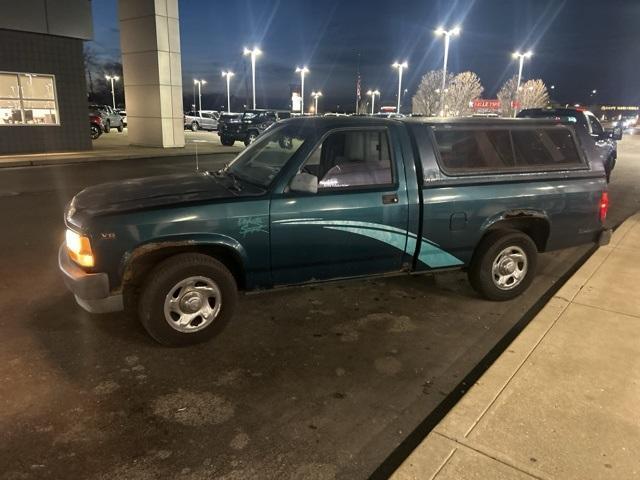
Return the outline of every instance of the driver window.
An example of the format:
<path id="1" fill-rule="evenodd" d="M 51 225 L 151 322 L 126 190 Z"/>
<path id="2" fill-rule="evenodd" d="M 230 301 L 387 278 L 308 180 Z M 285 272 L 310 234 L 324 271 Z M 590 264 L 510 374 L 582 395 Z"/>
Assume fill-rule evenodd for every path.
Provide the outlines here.
<path id="1" fill-rule="evenodd" d="M 388 138 L 386 130 L 370 130 L 354 131 L 350 130 L 335 132 L 326 137 L 305 162 L 302 171 L 315 175 L 318 179 L 318 190 L 381 185 L 392 185 L 393 178 Z"/>
<path id="2" fill-rule="evenodd" d="M 602 126 L 595 116 L 591 115 L 587 115 L 591 126 L 592 132 L 594 135 L 598 135 L 599 136 L 603 134 L 604 130 Z"/>

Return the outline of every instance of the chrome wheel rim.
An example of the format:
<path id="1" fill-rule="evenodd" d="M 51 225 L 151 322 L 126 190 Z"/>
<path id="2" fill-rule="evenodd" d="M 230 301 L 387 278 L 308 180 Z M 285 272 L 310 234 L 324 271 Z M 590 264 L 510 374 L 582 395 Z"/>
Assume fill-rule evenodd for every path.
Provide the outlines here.
<path id="1" fill-rule="evenodd" d="M 201 276 L 191 276 L 177 283 L 171 288 L 165 298 L 164 305 L 164 311 L 165 319 L 172 328 L 183 333 L 193 333 L 204 329 L 214 322 L 220 312 L 222 305 L 222 297 L 221 292 L 217 284 L 209 278 Z"/>
<path id="2" fill-rule="evenodd" d="M 528 268 L 528 261 L 526 253 L 520 247 L 514 246 L 509 246 L 501 251 L 496 257 L 492 265 L 492 279 L 496 287 L 501 290 L 510 290 L 516 287 L 523 281 L 526 276 Z"/>

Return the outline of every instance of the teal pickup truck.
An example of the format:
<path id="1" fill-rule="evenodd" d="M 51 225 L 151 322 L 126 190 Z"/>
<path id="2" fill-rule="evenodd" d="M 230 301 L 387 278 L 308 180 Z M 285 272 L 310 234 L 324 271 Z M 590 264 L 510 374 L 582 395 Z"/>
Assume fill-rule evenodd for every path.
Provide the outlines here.
<path id="1" fill-rule="evenodd" d="M 590 162 L 572 127 L 551 121 L 526 119 L 383 119 L 356 117 L 295 118 L 277 123 L 225 167 L 215 172 L 198 171 L 108 183 L 85 189 L 74 197 L 65 212 L 66 240 L 59 250 L 59 264 L 66 284 L 83 308 L 95 313 L 132 309 L 152 337 L 164 345 L 182 345 L 206 340 L 220 331 L 232 316 L 240 291 L 374 275 L 429 272 L 454 268 L 467 269 L 471 285 L 488 300 L 509 300 L 524 292 L 535 276 L 538 253 L 591 242 L 607 243 L 611 232 L 603 228 L 609 202 L 602 162 Z"/>

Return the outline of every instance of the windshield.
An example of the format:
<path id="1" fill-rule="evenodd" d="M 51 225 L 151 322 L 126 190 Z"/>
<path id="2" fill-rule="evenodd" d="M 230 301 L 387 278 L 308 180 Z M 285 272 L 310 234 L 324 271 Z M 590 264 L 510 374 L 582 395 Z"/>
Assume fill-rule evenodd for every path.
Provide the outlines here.
<path id="1" fill-rule="evenodd" d="M 268 187 L 280 171 L 299 149 L 306 139 L 299 126 L 289 125 L 281 125 L 273 128 L 259 137 L 257 141 L 249 147 L 232 162 L 226 170 L 241 180 L 263 187 Z"/>

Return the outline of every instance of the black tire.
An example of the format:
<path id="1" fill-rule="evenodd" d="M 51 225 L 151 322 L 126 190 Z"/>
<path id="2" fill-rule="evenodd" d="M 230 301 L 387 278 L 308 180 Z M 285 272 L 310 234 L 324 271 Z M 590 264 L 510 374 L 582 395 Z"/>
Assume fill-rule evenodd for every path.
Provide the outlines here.
<path id="1" fill-rule="evenodd" d="M 199 127 L 199 124 L 195 121 L 193 121 L 190 126 L 190 129 L 194 132 L 198 131 Z"/>
<path id="2" fill-rule="evenodd" d="M 469 280 L 474 289 L 481 295 L 489 300 L 504 301 L 517 297 L 529 287 L 535 276 L 537 265 L 537 246 L 530 237 L 522 232 L 514 230 L 497 230 L 486 235 L 477 247 L 471 262 L 468 274 Z M 526 270 L 523 277 L 513 286 L 506 285 L 501 289 L 494 280 L 493 265 L 503 251 L 512 247 L 514 252 L 522 251 L 526 258 Z M 524 263 L 516 262 L 516 268 L 520 268 Z"/>
<path id="3" fill-rule="evenodd" d="M 121 122 L 120 126 L 117 127 L 117 131 L 121 133 L 123 132 L 124 127 L 122 123 Z"/>
<path id="4" fill-rule="evenodd" d="M 138 303 L 138 316 L 142 324 L 149 334 L 158 342 L 167 346 L 182 346 L 199 343 L 211 339 L 222 331 L 233 315 L 237 301 L 237 287 L 234 277 L 222 263 L 211 257 L 197 253 L 185 253 L 173 256 L 160 263 L 151 271 L 142 287 Z M 177 283 L 192 276 L 204 277 L 213 281 L 220 291 L 221 303 L 220 311 L 212 322 L 201 330 L 188 333 L 182 332 L 173 327 L 165 317 L 164 308 L 165 301 L 167 296 Z"/>
<path id="5" fill-rule="evenodd" d="M 95 125 L 91 125 L 90 127 L 91 135 L 91 139 L 94 140 L 98 139 L 101 135 L 102 133 L 101 129 L 97 126 Z"/>
<path id="6" fill-rule="evenodd" d="M 248 132 L 247 136 L 244 141 L 245 146 L 248 146 L 255 141 L 258 136 L 258 133 L 254 131 L 250 131 L 252 132 Z"/>
<path id="7" fill-rule="evenodd" d="M 233 146 L 235 143 L 235 139 L 223 136 L 221 138 L 221 144 L 224 146 Z"/>
<path id="8" fill-rule="evenodd" d="M 105 133 L 109 133 L 111 128 L 110 122 L 111 121 L 107 120 L 104 127 Z"/>

